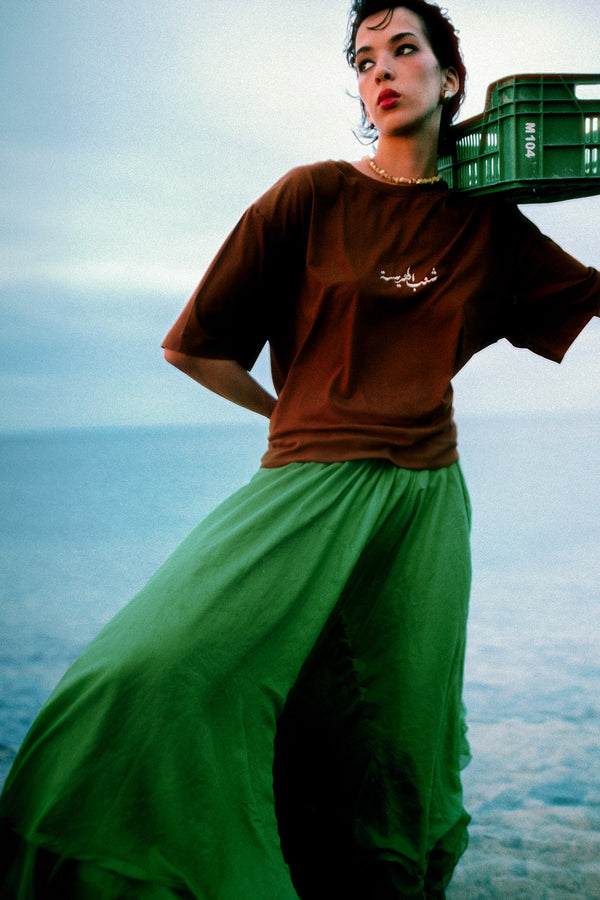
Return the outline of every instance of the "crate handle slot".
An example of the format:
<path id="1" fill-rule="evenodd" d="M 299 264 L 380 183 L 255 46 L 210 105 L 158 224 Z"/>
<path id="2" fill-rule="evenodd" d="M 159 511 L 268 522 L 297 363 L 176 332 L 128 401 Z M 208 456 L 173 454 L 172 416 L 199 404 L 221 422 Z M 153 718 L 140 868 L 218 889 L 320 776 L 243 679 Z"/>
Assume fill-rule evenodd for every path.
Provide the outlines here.
<path id="1" fill-rule="evenodd" d="M 579 84 L 575 85 L 575 97 L 580 100 L 600 100 L 600 81 L 599 83 L 585 84 Z"/>

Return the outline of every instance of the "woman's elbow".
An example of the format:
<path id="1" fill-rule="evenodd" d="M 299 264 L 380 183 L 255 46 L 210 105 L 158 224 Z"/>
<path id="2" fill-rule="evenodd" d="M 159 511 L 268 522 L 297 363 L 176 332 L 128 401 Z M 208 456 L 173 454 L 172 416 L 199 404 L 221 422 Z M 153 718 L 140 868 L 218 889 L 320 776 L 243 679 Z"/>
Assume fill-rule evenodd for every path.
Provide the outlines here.
<path id="1" fill-rule="evenodd" d="M 186 355 L 168 348 L 164 348 L 164 358 L 166 362 L 180 369 L 182 365 Z"/>

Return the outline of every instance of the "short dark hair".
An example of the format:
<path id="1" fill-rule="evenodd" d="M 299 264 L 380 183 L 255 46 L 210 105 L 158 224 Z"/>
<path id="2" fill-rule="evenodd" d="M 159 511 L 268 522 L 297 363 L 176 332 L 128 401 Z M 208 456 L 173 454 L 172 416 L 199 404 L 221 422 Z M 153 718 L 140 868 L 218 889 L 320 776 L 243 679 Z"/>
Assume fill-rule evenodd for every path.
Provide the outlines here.
<path id="1" fill-rule="evenodd" d="M 384 14 L 381 24 L 386 23 L 395 8 L 405 8 L 415 13 L 421 20 L 433 51 L 442 69 L 455 68 L 459 78 L 459 90 L 443 107 L 440 134 L 440 153 L 448 153 L 453 143 L 451 126 L 465 97 L 466 69 L 463 61 L 458 34 L 449 17 L 437 4 L 419 0 L 406 0 L 393 6 L 382 5 L 381 0 L 353 0 L 349 16 L 345 54 L 349 65 L 355 69 L 356 38 L 359 27 L 365 19 L 380 12 Z M 362 121 L 361 130 L 365 137 L 368 133 L 374 141 L 373 132 L 368 124 L 364 108 L 362 108 Z"/>

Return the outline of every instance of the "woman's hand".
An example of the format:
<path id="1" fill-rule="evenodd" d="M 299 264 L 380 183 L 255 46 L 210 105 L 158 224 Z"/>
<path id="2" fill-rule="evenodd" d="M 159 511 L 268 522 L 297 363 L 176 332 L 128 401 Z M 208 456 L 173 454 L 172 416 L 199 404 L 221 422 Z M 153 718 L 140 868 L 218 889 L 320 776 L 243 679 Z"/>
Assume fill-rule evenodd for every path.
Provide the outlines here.
<path id="1" fill-rule="evenodd" d="M 269 418 L 277 401 L 235 360 L 197 357 L 166 349 L 164 353 L 165 360 L 211 391 L 249 410 Z"/>

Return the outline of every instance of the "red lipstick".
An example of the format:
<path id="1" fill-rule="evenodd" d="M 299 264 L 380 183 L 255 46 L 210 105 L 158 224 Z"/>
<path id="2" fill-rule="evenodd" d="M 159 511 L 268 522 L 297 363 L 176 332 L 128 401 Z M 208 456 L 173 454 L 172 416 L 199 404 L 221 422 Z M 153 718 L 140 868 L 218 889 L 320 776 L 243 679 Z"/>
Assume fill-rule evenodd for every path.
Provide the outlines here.
<path id="1" fill-rule="evenodd" d="M 386 89 L 381 92 L 380 93 L 377 100 L 377 105 L 385 109 L 390 108 L 395 105 L 396 101 L 399 99 L 400 95 L 396 92 L 390 89 Z"/>

